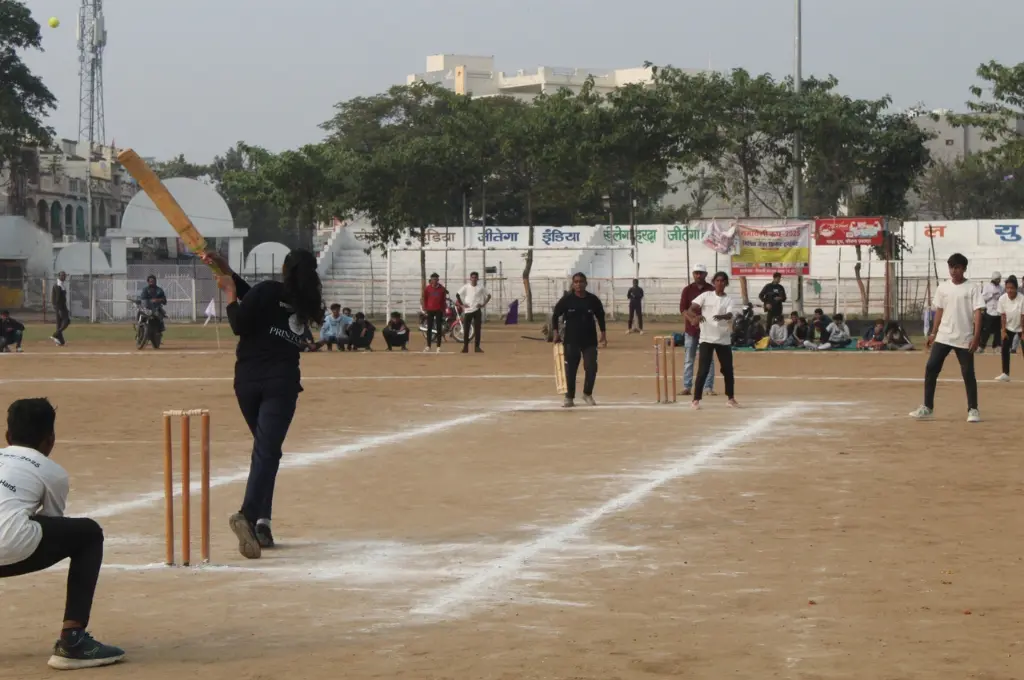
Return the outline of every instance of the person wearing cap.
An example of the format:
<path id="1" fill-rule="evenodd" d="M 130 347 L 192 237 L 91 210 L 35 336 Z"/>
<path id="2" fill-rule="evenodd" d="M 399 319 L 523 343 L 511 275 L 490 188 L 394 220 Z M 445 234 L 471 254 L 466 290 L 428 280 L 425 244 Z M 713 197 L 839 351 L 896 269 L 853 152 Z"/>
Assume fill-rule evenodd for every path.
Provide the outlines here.
<path id="1" fill-rule="evenodd" d="M 707 267 L 702 264 L 696 264 L 693 269 L 693 282 L 682 289 L 680 312 L 685 318 L 684 342 L 683 390 L 679 393 L 681 396 L 692 395 L 694 367 L 698 351 L 700 332 L 699 325 L 692 323 L 688 315 L 695 299 L 702 294 L 715 289 L 707 280 Z M 713 361 L 709 369 L 708 376 L 702 391 L 707 394 L 713 396 L 714 379 L 715 375 Z"/>
<path id="2" fill-rule="evenodd" d="M 787 300 L 785 288 L 781 283 L 782 276 L 780 272 L 773 273 L 771 283 L 765 285 L 758 297 L 764 305 L 764 309 L 766 317 L 766 324 L 770 327 L 774 324 L 776 320 L 783 318 L 783 304 Z"/>
<path id="3" fill-rule="evenodd" d="M 997 350 L 1001 344 L 1001 314 L 999 310 L 999 300 L 1005 292 L 1005 287 L 1001 284 L 1002 278 L 1001 273 L 997 271 L 992 273 L 990 280 L 982 289 L 982 298 L 986 306 L 982 322 L 982 334 L 978 354 L 983 353 L 990 336 L 992 340 L 992 349 Z"/>
<path id="4" fill-rule="evenodd" d="M 58 273 L 58 279 L 52 288 L 51 293 L 51 304 L 56 316 L 56 331 L 50 338 L 59 346 L 64 346 L 66 343 L 63 333 L 70 324 L 70 314 L 67 301 L 66 278 L 66 274 L 63 270 Z"/>

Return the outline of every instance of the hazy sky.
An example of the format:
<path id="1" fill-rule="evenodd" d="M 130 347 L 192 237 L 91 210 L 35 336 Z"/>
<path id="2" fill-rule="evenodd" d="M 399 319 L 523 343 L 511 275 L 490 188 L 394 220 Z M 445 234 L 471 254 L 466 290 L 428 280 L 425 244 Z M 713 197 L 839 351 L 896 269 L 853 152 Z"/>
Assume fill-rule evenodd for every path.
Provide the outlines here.
<path id="1" fill-rule="evenodd" d="M 104 2 L 108 33 L 104 73 L 107 140 L 162 159 L 181 152 L 193 161 L 207 161 L 239 140 L 280 150 L 321 138 L 317 125 L 331 116 L 333 103 L 355 96 L 376 93 L 425 68 L 425 56 L 437 53 L 495 55 L 497 68 L 507 72 L 541 66 L 604 68 L 639 66 L 645 61 L 686 67 L 743 68 L 783 76 L 792 72 L 794 0 L 110 0 Z M 891 94 L 897 107 L 924 103 L 931 108 L 963 109 L 978 64 L 991 58 L 1009 64 L 1020 62 L 1020 29 L 1024 22 L 1024 2 L 1013 0 L 804 0 L 804 74 L 837 76 L 845 93 L 863 98 Z M 27 59 L 61 103 L 51 122 L 60 136 L 77 137 L 78 68 L 75 26 L 80 0 L 27 0 L 40 24 L 55 15 L 63 21 L 58 29 L 43 28 L 45 52 L 28 54 Z"/>

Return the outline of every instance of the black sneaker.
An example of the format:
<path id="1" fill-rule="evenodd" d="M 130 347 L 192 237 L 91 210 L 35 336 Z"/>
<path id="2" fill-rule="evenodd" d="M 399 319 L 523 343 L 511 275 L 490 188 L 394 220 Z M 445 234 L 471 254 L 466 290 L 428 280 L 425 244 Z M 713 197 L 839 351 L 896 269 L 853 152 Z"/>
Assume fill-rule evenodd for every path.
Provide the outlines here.
<path id="1" fill-rule="evenodd" d="M 114 646 L 104 644 L 92 638 L 90 634 L 80 628 L 64 632 L 55 645 L 53 653 L 48 662 L 49 667 L 60 670 L 70 670 L 105 666 L 114 664 L 125 658 L 125 651 Z"/>
<path id="2" fill-rule="evenodd" d="M 261 548 L 273 548 L 275 545 L 273 535 L 269 524 L 261 523 L 257 522 L 255 529 L 255 534 L 258 542 Z"/>
<path id="3" fill-rule="evenodd" d="M 236 513 L 229 518 L 229 526 L 238 539 L 239 543 L 238 549 L 241 555 L 249 559 L 258 559 L 261 555 L 261 546 L 252 525 L 245 517 L 242 513 Z"/>

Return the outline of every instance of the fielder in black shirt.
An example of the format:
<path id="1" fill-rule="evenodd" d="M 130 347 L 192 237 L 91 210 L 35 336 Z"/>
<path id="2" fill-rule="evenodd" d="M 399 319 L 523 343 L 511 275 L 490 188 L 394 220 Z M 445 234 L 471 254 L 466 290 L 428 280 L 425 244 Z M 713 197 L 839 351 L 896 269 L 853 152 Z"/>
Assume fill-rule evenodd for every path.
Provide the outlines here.
<path id="1" fill-rule="evenodd" d="M 561 298 L 554 308 L 551 325 L 554 330 L 553 341 L 559 342 L 559 318 L 564 317 L 565 323 L 563 344 L 567 390 L 563 403 L 563 407 L 574 407 L 576 378 L 581 358 L 584 365 L 585 377 L 583 391 L 583 401 L 589 405 L 595 405 L 593 394 L 597 373 L 598 344 L 603 347 L 607 346 L 605 313 L 603 305 L 597 296 L 587 292 L 587 277 L 580 271 L 574 275 L 572 281 L 572 290 Z M 600 339 L 595 328 L 595 321 L 600 330 Z"/>
<path id="2" fill-rule="evenodd" d="M 239 552 L 246 558 L 255 559 L 261 557 L 261 549 L 273 547 L 274 541 L 270 525 L 274 489 L 285 439 L 296 409 L 298 397 L 301 390 L 299 361 L 310 323 L 319 323 L 326 315 L 315 256 L 309 250 L 291 250 L 283 262 L 282 281 L 263 281 L 251 287 L 231 270 L 226 260 L 218 254 L 208 252 L 203 259 L 208 264 L 216 264 L 226 275 L 218 276 L 218 285 L 225 293 L 227 300 L 226 312 L 233 332 L 239 337 L 236 353 L 234 388 L 240 408 L 254 439 L 249 475 L 241 510 L 230 518 L 229 525 L 239 540 Z"/>

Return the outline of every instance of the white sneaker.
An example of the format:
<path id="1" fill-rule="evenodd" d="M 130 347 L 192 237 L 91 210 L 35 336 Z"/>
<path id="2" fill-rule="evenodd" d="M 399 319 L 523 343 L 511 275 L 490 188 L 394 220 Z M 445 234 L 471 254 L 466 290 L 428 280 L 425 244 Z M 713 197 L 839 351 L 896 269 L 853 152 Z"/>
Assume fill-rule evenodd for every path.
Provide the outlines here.
<path id="1" fill-rule="evenodd" d="M 973 423 L 982 422 L 980 414 L 978 409 L 969 409 L 968 413 L 967 422 Z"/>
<path id="2" fill-rule="evenodd" d="M 909 414 L 910 417 L 920 420 L 926 419 L 930 419 L 933 414 L 933 410 L 922 405 L 917 409 Z"/>
<path id="3" fill-rule="evenodd" d="M 999 375 L 996 379 L 997 381 L 1004 382 L 1010 382 L 1010 378 L 1008 374 L 1003 373 Z"/>
<path id="4" fill-rule="evenodd" d="M 423 353 L 429 353 L 431 349 L 431 348 L 429 345 L 423 349 Z"/>
<path id="5" fill-rule="evenodd" d="M 441 353 L 441 348 L 442 347 L 438 346 L 435 351 L 435 353 Z"/>

